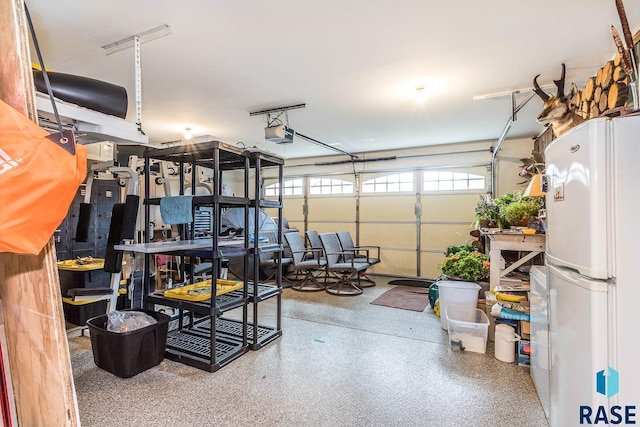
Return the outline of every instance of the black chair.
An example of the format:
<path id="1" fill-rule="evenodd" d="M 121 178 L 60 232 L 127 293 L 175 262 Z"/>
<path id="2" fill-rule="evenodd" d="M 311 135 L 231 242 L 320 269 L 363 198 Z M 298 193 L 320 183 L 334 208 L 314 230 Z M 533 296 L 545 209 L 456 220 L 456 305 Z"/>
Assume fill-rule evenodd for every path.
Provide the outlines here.
<path id="1" fill-rule="evenodd" d="M 317 280 L 317 275 L 321 274 L 325 271 L 326 261 L 319 256 L 306 257 L 315 251 L 306 247 L 302 238 L 297 232 L 289 232 L 284 235 L 284 238 L 290 248 L 292 256 L 292 268 L 296 275 L 299 273 L 304 273 L 304 278 L 291 286 L 292 289 L 299 291 L 321 291 L 325 289 L 324 285 Z"/>
<path id="2" fill-rule="evenodd" d="M 340 279 L 338 282 L 326 285 L 326 292 L 334 295 L 347 296 L 352 296 L 359 295 L 363 293 L 360 283 L 360 273 L 366 270 L 370 265 L 365 262 L 357 262 L 354 251 L 343 251 L 341 247 L 336 233 L 321 233 L 320 237 L 327 260 L 327 271 L 336 273 L 340 275 Z"/>
<path id="3" fill-rule="evenodd" d="M 347 231 L 342 231 L 337 233 L 338 238 L 341 246 L 344 251 L 354 251 L 357 262 L 366 262 L 370 267 L 380 262 L 380 246 L 355 246 L 349 232 Z M 360 286 L 362 287 L 371 287 L 375 286 L 375 282 L 363 274 L 360 279 L 368 284 Z"/>

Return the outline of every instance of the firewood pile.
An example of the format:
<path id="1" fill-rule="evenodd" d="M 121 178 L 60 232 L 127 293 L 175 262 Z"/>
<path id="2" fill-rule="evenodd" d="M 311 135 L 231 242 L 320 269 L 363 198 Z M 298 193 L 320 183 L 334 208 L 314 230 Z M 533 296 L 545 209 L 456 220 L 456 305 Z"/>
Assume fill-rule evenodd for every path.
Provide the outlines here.
<path id="1" fill-rule="evenodd" d="M 573 101 L 573 103 L 578 113 L 586 119 L 594 118 L 599 116 L 609 110 L 619 107 L 623 107 L 630 100 L 628 84 L 630 80 L 621 63 L 621 57 L 618 52 L 614 59 L 609 61 L 602 67 L 598 70 L 596 75 L 589 78 L 582 89 L 578 91 Z"/>
<path id="2" fill-rule="evenodd" d="M 596 75 L 589 78 L 582 90 L 578 91 L 573 101 L 576 111 L 586 119 L 598 117 L 610 110 L 625 106 L 634 108 L 629 84 L 632 77 L 637 75 L 637 66 L 634 56 L 634 43 L 622 0 L 615 0 L 622 30 L 622 38 L 615 27 L 611 25 L 611 34 L 617 49 L 617 52 L 613 60 L 607 62 L 603 67 L 599 69 Z"/>

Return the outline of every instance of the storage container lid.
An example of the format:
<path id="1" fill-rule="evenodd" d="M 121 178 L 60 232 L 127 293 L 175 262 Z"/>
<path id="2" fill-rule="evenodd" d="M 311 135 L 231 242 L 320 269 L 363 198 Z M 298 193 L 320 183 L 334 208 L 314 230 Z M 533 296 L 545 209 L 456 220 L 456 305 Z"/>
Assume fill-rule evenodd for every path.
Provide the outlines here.
<path id="1" fill-rule="evenodd" d="M 436 282 L 439 288 L 444 287 L 454 288 L 461 289 L 472 289 L 479 290 L 480 286 L 477 284 L 472 282 L 454 281 L 440 281 Z"/>
<path id="2" fill-rule="evenodd" d="M 512 326 L 505 324 L 497 324 L 495 327 L 495 333 L 498 334 L 512 336 L 515 334 L 515 330 Z"/>
<path id="3" fill-rule="evenodd" d="M 489 325 L 490 322 L 485 312 L 475 307 L 471 307 L 456 305 L 449 305 L 445 307 L 445 315 L 448 321 L 453 321 L 461 323 L 471 323 L 476 324 Z"/>

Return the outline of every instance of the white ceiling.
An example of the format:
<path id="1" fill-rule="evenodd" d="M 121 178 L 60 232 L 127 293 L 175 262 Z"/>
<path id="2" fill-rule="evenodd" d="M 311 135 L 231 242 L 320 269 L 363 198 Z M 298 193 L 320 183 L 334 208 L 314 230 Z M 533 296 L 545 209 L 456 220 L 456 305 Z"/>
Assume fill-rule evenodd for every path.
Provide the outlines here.
<path id="1" fill-rule="evenodd" d="M 142 44 L 142 126 L 152 143 L 180 140 L 185 127 L 192 127 L 194 135 L 213 135 L 229 143 L 242 142 L 292 158 L 334 154 L 329 150 L 296 137 L 293 144 L 277 145 L 264 140 L 265 116 L 248 116 L 251 111 L 305 102 L 307 107 L 288 112 L 290 128 L 350 153 L 499 138 L 511 113 L 511 96 L 474 101 L 473 96 L 529 87 L 535 74 L 542 74 L 538 82 L 545 85 L 558 78 L 562 61 L 567 64 L 567 83 L 576 82 L 579 86 L 615 53 L 609 25 L 620 27 L 614 0 L 501 0 L 442 2 L 423 0 L 273 0 L 269 1 L 207 0 L 114 0 L 104 1 L 68 0 L 27 0 L 48 69 L 107 81 L 127 88 L 130 104 L 127 120 L 135 122 L 133 49 L 106 56 L 102 46 L 164 24 L 170 25 L 173 34 Z M 522 109 L 508 137 L 532 137 L 544 129 L 534 121 L 542 103 L 537 97 Z M 640 4 L 627 0 L 625 5 L 632 32 L 640 28 Z M 415 103 L 415 88 L 423 84 L 431 92 L 423 106 Z M 521 93 L 518 102 L 527 97 Z"/>

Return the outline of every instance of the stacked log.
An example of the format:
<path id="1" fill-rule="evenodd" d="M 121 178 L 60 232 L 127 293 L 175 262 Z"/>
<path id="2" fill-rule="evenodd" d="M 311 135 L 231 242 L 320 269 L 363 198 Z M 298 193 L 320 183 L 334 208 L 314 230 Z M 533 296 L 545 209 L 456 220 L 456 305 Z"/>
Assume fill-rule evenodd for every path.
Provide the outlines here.
<path id="1" fill-rule="evenodd" d="M 586 82 L 584 87 L 579 91 L 573 100 L 577 112 L 582 115 L 586 119 L 595 118 L 612 109 L 624 106 L 629 98 L 628 93 L 628 87 L 629 79 L 622 66 L 620 55 L 617 53 L 613 60 L 607 62 L 603 67 L 599 69 L 595 76 L 590 77 Z"/>

